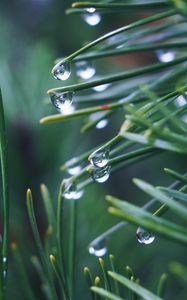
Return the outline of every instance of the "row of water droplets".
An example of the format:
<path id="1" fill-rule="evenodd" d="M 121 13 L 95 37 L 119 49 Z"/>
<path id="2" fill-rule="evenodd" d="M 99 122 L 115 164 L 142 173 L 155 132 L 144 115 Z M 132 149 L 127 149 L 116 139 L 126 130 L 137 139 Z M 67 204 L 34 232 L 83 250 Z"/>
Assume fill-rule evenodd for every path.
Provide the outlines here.
<path id="1" fill-rule="evenodd" d="M 98 241 L 97 239 L 93 242 L 90 245 L 88 249 L 89 253 L 97 257 L 101 257 L 105 255 L 106 254 L 108 250 L 106 242 L 106 238 L 100 239 L 98 237 Z M 138 227 L 136 234 L 137 241 L 141 244 L 148 245 L 154 242 L 155 238 L 155 236 L 149 231 L 141 227 Z"/>

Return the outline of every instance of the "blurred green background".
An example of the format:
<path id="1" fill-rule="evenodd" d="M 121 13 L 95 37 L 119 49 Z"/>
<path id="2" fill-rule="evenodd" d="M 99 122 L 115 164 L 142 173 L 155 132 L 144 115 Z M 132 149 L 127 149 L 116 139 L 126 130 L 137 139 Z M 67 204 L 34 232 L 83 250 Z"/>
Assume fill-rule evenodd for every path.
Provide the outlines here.
<path id="1" fill-rule="evenodd" d="M 65 56 L 82 46 L 85 41 L 89 41 L 109 30 L 127 22 L 127 16 L 111 14 L 105 15 L 99 25 L 91 27 L 78 15 L 66 16 L 63 11 L 70 6 L 70 2 L 61 0 L 20 0 L 11 2 L 0 1 L 0 83 L 3 95 L 8 132 L 11 204 L 10 233 L 11 242 L 17 242 L 22 252 L 24 263 L 28 271 L 32 284 L 36 291 L 36 299 L 45 299 L 39 288 L 40 281 L 30 261 L 31 255 L 37 255 L 29 225 L 25 202 L 25 193 L 27 188 L 32 188 L 38 224 L 42 238 L 46 229 L 45 216 L 40 194 L 40 184 L 45 183 L 49 188 L 54 200 L 54 205 L 56 202 L 58 187 L 64 175 L 59 170 L 60 164 L 72 157 L 91 148 L 113 136 L 117 131 L 120 125 L 116 117 L 112 120 L 107 128 L 99 131 L 93 130 L 83 135 L 80 134 L 80 127 L 82 123 L 80 119 L 45 126 L 39 124 L 39 119 L 44 116 L 56 112 L 53 107 L 44 103 L 47 98 L 46 91 L 51 88 L 60 85 L 51 76 L 50 71 L 56 58 Z M 140 163 L 114 174 L 108 182 L 102 185 L 96 184 L 91 185 L 86 191 L 78 206 L 76 281 L 76 299 L 90 299 L 89 293 L 83 277 L 82 270 L 85 265 L 89 266 L 95 275 L 100 274 L 97 258 L 90 255 L 87 250 L 88 244 L 99 234 L 118 221 L 107 214 L 107 205 L 104 200 L 105 194 L 112 194 L 141 205 L 147 198 L 131 184 L 132 177 L 139 177 L 146 179 L 154 184 L 166 184 L 171 181 L 163 175 L 163 167 L 171 167 L 176 168 L 180 171 L 184 170 L 184 157 L 163 154 L 153 159 L 149 158 L 146 163 Z M 176 260 L 186 263 L 186 253 L 185 248 L 157 237 L 155 242 L 149 246 L 145 246 L 138 243 L 135 236 L 136 228 L 129 226 L 122 229 L 108 241 L 109 252 L 116 255 L 117 269 L 124 273 L 125 265 L 130 265 L 141 279 L 142 284 L 151 289 L 155 290 L 161 273 L 167 271 L 169 261 Z M 22 293 L 22 283 L 19 277 L 15 263 L 11 259 L 8 290 L 8 299 L 27 299 Z M 171 276 L 168 283 L 167 299 L 185 299 L 187 291 L 179 280 Z M 113 68 L 120 69 L 123 61 L 112 59 L 102 66 L 102 72 L 110 72 Z M 64 219 L 68 221 L 68 207 L 65 207 L 66 214 Z M 172 214 L 169 218 L 175 218 Z"/>

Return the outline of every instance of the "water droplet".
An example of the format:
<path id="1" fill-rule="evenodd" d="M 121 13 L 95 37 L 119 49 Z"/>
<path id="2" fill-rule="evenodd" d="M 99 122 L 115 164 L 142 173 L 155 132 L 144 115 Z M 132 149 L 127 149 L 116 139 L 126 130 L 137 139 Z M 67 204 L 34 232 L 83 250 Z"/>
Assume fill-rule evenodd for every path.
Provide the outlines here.
<path id="1" fill-rule="evenodd" d="M 164 62 L 170 62 L 174 60 L 176 55 L 176 52 L 171 50 L 168 51 L 164 50 L 157 50 L 156 53 L 159 60 L 159 61 Z"/>
<path id="2" fill-rule="evenodd" d="M 96 72 L 95 68 L 91 62 L 85 61 L 80 61 L 76 62 L 77 71 L 76 69 L 77 76 L 78 76 L 83 79 L 88 79 L 92 78 L 95 74 Z"/>
<path id="3" fill-rule="evenodd" d="M 94 26 L 100 23 L 101 19 L 101 17 L 99 13 L 95 11 L 97 10 L 94 8 L 88 8 L 86 9 L 85 10 L 85 11 L 82 16 L 85 22 L 90 25 L 93 26 Z"/>
<path id="4" fill-rule="evenodd" d="M 3 277 L 6 278 L 7 273 L 4 269 L 3 273 Z"/>
<path id="5" fill-rule="evenodd" d="M 97 92 L 101 92 L 106 90 L 111 84 L 109 83 L 105 84 L 104 84 L 93 87 L 93 90 Z"/>
<path id="6" fill-rule="evenodd" d="M 7 262 L 7 257 L 3 257 L 3 263 L 6 264 Z"/>
<path id="7" fill-rule="evenodd" d="M 184 96 L 182 95 L 181 95 L 177 97 L 175 101 L 176 106 L 179 107 L 180 107 L 187 104 L 187 102 Z M 187 98 L 187 95 L 186 96 Z"/>
<path id="8" fill-rule="evenodd" d="M 64 182 L 64 186 L 65 186 L 63 194 L 64 198 L 65 198 L 69 200 L 77 200 L 81 198 L 84 192 L 83 190 L 78 190 L 77 187 L 76 183 L 72 182 L 71 179 L 65 179 Z"/>
<path id="9" fill-rule="evenodd" d="M 59 111 L 62 113 L 64 113 L 64 111 L 69 109 L 72 103 L 73 99 L 73 92 L 67 92 L 63 93 L 57 92 L 53 92 L 55 93 L 52 93 L 50 97 L 51 97 L 51 100 L 53 104 L 58 110 Z"/>
<path id="10" fill-rule="evenodd" d="M 150 232 L 141 227 L 139 227 L 136 232 L 136 235 L 139 243 L 146 244 L 150 244 L 155 240 L 155 236 Z"/>
<path id="11" fill-rule="evenodd" d="M 70 62 L 65 62 L 67 63 L 60 63 L 55 66 L 53 70 L 53 74 L 56 80 L 57 79 L 63 81 L 67 80 L 70 76 L 71 72 L 71 67 Z"/>
<path id="12" fill-rule="evenodd" d="M 110 175 L 110 171 L 111 167 L 110 166 L 106 166 L 103 168 L 94 168 L 92 171 L 92 176 L 93 180 L 94 180 L 99 183 L 103 183 L 107 181 Z"/>
<path id="13" fill-rule="evenodd" d="M 106 166 L 108 164 L 109 160 L 109 148 L 104 148 L 106 149 L 100 149 L 96 150 L 90 155 L 88 159 L 89 159 L 90 163 L 94 166 L 98 168 L 102 168 Z"/>
<path id="14" fill-rule="evenodd" d="M 107 248 L 105 244 L 105 241 L 100 241 L 102 242 L 90 244 L 89 248 L 88 249 L 89 253 L 98 257 L 100 257 L 104 256 L 107 252 L 108 249 Z"/>
<path id="15" fill-rule="evenodd" d="M 71 175 L 76 175 L 82 170 L 81 166 L 77 165 L 78 166 L 69 167 L 67 170 L 67 172 Z"/>
<path id="16" fill-rule="evenodd" d="M 97 130 L 98 129 L 102 129 L 106 127 L 108 124 L 108 119 L 102 119 L 104 120 L 100 120 L 96 125 Z"/>

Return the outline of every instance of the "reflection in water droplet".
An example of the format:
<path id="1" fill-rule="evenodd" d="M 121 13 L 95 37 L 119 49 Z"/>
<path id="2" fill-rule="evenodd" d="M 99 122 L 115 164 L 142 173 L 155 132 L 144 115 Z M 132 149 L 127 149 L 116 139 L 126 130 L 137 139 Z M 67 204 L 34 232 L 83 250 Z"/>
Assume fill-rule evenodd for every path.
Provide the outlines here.
<path id="1" fill-rule="evenodd" d="M 67 172 L 71 175 L 76 175 L 82 170 L 81 166 L 72 166 L 74 167 L 69 167 L 67 170 Z"/>
<path id="2" fill-rule="evenodd" d="M 95 11 L 97 10 L 94 8 L 88 8 L 86 9 L 85 10 L 85 11 L 82 16 L 85 22 L 90 25 L 93 26 L 97 25 L 101 21 L 101 17 L 99 13 Z"/>
<path id="3" fill-rule="evenodd" d="M 107 248 L 105 244 L 105 241 L 100 241 L 102 242 L 90 244 L 89 248 L 88 249 L 90 254 L 94 255 L 98 257 L 100 257 L 104 256 L 107 252 L 108 249 Z"/>
<path id="4" fill-rule="evenodd" d="M 139 227 L 136 232 L 137 239 L 139 243 L 147 244 L 151 244 L 155 239 L 155 236 L 150 232 L 141 227 Z"/>
<path id="5" fill-rule="evenodd" d="M 108 119 L 102 119 L 104 120 L 100 120 L 96 125 L 97 130 L 98 129 L 102 129 L 106 127 L 108 124 Z"/>
<path id="6" fill-rule="evenodd" d="M 105 84 L 104 84 L 93 87 L 93 90 L 97 92 L 101 92 L 106 90 L 111 84 L 109 83 Z"/>
<path id="7" fill-rule="evenodd" d="M 56 80 L 57 79 L 63 81 L 68 79 L 70 77 L 71 71 L 71 67 L 70 62 L 65 62 L 67 63 L 60 64 L 60 63 L 55 66 L 53 70 L 53 74 Z"/>
<path id="8" fill-rule="evenodd" d="M 103 183 L 107 181 L 110 175 L 110 171 L 111 167 L 110 166 L 106 166 L 102 168 L 94 168 L 92 171 L 92 176 L 93 180 L 99 183 Z"/>
<path id="9" fill-rule="evenodd" d="M 57 92 L 55 92 L 50 95 L 51 99 L 51 100 L 53 104 L 58 110 L 59 111 L 62 113 L 66 110 L 69 109 L 72 103 L 73 99 L 73 92 L 67 92 L 63 93 Z"/>
<path id="10" fill-rule="evenodd" d="M 78 76 L 83 79 L 88 79 L 92 78 L 95 74 L 96 72 L 95 68 L 91 62 L 85 61 L 80 61 L 76 62 L 77 71 L 76 69 L 77 76 Z"/>
<path id="11" fill-rule="evenodd" d="M 166 50 L 168 51 L 164 50 L 157 50 L 156 53 L 159 60 L 159 61 L 164 62 L 170 62 L 174 60 L 176 55 L 175 51 L 169 50 L 170 51 Z"/>
<path id="12" fill-rule="evenodd" d="M 88 159 L 89 159 L 90 163 L 94 166 L 98 168 L 102 168 L 106 166 L 108 164 L 109 160 L 109 149 L 107 148 L 103 149 L 100 149 L 96 150 L 90 155 Z"/>
<path id="13" fill-rule="evenodd" d="M 77 186 L 73 181 L 72 183 L 71 179 L 68 179 L 64 180 L 64 182 L 65 188 L 63 194 L 64 198 L 68 199 L 69 200 L 77 200 L 81 198 L 84 193 L 84 191 L 83 190 L 79 190 L 78 191 Z"/>

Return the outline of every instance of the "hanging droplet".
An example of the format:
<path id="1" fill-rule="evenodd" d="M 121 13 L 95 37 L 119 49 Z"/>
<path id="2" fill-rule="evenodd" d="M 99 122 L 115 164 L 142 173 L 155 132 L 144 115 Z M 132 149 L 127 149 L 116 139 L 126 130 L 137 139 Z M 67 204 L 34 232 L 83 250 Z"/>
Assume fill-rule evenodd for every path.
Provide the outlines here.
<path id="1" fill-rule="evenodd" d="M 80 173 L 81 169 L 82 170 L 81 166 L 77 165 L 78 166 L 69 167 L 67 170 L 67 172 L 71 175 L 78 175 L 76 174 Z"/>
<path id="2" fill-rule="evenodd" d="M 51 99 L 52 102 L 55 107 L 62 113 L 66 110 L 69 109 L 72 103 L 73 99 L 73 92 L 67 92 L 63 93 L 57 92 L 55 92 L 50 95 Z"/>
<path id="3" fill-rule="evenodd" d="M 92 89 L 97 92 L 102 92 L 106 90 L 111 84 L 109 83 L 105 84 L 104 84 L 93 87 Z"/>
<path id="4" fill-rule="evenodd" d="M 167 51 L 169 50 L 165 51 L 167 50 L 157 50 L 156 53 L 159 60 L 159 61 L 164 62 L 170 62 L 174 60 L 176 55 L 176 52 L 171 50 Z"/>
<path id="5" fill-rule="evenodd" d="M 58 64 L 54 67 L 52 72 L 56 80 L 57 79 L 63 81 L 67 80 L 70 76 L 71 72 L 71 66 L 70 62 L 66 62 L 64 63 L 60 63 Z"/>
<path id="6" fill-rule="evenodd" d="M 104 120 L 100 120 L 96 125 L 97 130 L 98 129 L 102 129 L 106 127 L 108 124 L 108 119 L 102 119 Z"/>
<path id="7" fill-rule="evenodd" d="M 141 227 L 138 227 L 137 231 L 136 232 L 137 239 L 139 243 L 146 244 L 150 244 L 155 240 L 155 236 L 150 232 Z"/>
<path id="8" fill-rule="evenodd" d="M 84 192 L 83 190 L 79 190 L 78 191 L 77 186 L 73 181 L 72 183 L 71 179 L 67 179 L 65 180 L 64 181 L 64 190 L 63 194 L 64 198 L 68 199 L 69 200 L 77 200 L 81 198 Z"/>
<path id="9" fill-rule="evenodd" d="M 98 257 L 102 257 L 103 256 L 106 254 L 108 249 L 107 248 L 105 242 L 105 240 L 102 240 L 102 241 L 98 243 L 94 243 L 90 244 L 88 249 L 89 253 Z"/>
<path id="10" fill-rule="evenodd" d="M 108 166 L 106 166 L 102 168 L 94 168 L 92 171 L 92 176 L 93 180 L 99 183 L 103 183 L 107 181 L 110 175 L 110 173 L 111 167 L 107 165 Z"/>
<path id="11" fill-rule="evenodd" d="M 82 16 L 85 22 L 90 25 L 93 26 L 94 26 L 100 23 L 101 19 L 101 17 L 99 13 L 95 11 L 97 10 L 96 9 L 92 7 L 93 8 L 89 8 L 85 9 L 85 11 Z"/>
<path id="12" fill-rule="evenodd" d="M 93 67 L 93 63 L 86 61 L 79 61 L 75 63 L 77 64 L 76 65 L 77 71 L 76 69 L 77 76 L 78 76 L 83 79 L 89 79 L 93 77 L 95 75 L 96 71 L 94 65 Z"/>
<path id="13" fill-rule="evenodd" d="M 90 163 L 94 166 L 98 168 L 102 168 L 106 166 L 108 164 L 109 160 L 109 148 L 103 148 L 105 149 L 100 149 L 96 150 L 90 155 L 88 159 L 89 159 Z"/>

